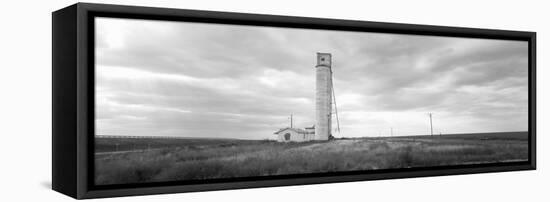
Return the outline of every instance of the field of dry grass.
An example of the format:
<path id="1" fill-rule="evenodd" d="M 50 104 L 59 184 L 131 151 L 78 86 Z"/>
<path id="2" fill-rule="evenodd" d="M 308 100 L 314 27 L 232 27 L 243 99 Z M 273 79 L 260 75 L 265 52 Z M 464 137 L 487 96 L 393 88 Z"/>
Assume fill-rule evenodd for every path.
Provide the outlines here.
<path id="1" fill-rule="evenodd" d="M 257 176 L 364 170 L 418 167 L 517 161 L 525 161 L 528 157 L 527 133 L 499 133 L 497 134 L 469 134 L 434 137 L 425 136 L 417 137 L 370 138 L 338 139 L 326 142 L 280 143 L 269 141 L 194 139 L 163 140 L 101 139 L 96 140 L 95 168 L 96 172 L 95 182 L 100 185 L 183 180 L 210 179 Z"/>

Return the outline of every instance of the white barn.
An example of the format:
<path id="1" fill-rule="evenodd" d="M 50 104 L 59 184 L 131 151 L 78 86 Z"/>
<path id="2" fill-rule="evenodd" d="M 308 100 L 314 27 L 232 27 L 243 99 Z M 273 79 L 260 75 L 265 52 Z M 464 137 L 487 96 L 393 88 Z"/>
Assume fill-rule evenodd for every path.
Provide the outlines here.
<path id="1" fill-rule="evenodd" d="M 305 129 L 287 127 L 279 130 L 273 134 L 277 135 L 277 141 L 280 142 L 302 142 L 315 140 L 315 136 L 314 127 L 305 128 Z"/>

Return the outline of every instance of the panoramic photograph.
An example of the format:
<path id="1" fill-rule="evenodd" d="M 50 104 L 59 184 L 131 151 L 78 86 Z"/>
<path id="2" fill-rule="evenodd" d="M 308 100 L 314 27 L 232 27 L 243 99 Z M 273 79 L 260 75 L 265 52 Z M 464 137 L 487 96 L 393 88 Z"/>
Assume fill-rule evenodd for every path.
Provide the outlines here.
<path id="1" fill-rule="evenodd" d="M 179 181 L 187 181 L 359 171 L 418 168 L 529 161 L 528 129 L 528 42 L 524 41 L 312 29 L 96 17 L 95 22 L 95 110 L 94 184 L 111 185 Z"/>

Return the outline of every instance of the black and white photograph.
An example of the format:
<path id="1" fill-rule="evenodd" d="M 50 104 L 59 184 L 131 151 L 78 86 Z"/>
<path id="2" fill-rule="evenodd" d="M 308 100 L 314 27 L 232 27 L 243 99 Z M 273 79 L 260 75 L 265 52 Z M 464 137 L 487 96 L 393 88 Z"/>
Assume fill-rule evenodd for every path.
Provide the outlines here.
<path id="1" fill-rule="evenodd" d="M 361 171 L 368 171 L 529 161 L 529 51 L 528 41 L 496 39 L 281 27 L 102 17 L 96 17 L 94 21 L 95 31 L 94 64 L 95 92 L 94 177 L 94 185 L 112 185 L 239 178 Z"/>

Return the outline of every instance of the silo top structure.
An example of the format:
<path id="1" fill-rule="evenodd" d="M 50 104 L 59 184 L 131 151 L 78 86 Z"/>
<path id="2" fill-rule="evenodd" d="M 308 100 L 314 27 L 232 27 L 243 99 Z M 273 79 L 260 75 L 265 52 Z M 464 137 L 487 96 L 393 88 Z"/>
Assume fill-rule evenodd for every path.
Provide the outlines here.
<path id="1" fill-rule="evenodd" d="M 328 140 L 331 135 L 331 129 L 332 95 L 332 80 L 331 57 L 331 53 L 317 53 L 316 78 L 315 105 L 315 140 Z"/>

